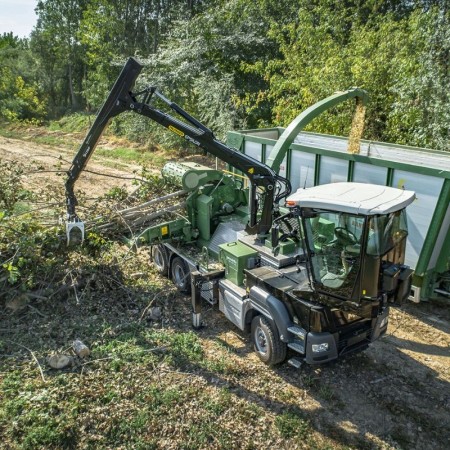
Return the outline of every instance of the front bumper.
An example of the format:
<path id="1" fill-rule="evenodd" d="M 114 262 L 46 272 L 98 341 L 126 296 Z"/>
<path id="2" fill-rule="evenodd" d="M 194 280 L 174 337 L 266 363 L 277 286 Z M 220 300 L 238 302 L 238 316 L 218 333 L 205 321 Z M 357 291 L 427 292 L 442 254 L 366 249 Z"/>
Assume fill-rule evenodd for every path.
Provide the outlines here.
<path id="1" fill-rule="evenodd" d="M 385 333 L 387 328 L 387 324 L 381 328 L 380 327 L 384 317 L 376 318 L 375 327 L 371 326 L 373 322 L 367 322 L 359 328 L 332 334 L 328 332 L 315 333 L 311 332 L 307 334 L 306 347 L 305 362 L 309 364 L 321 364 L 329 362 L 336 359 L 341 356 L 365 350 L 373 340 Z M 313 351 L 319 349 L 324 351 Z M 325 346 L 328 349 L 324 350 Z"/>
<path id="2" fill-rule="evenodd" d="M 333 334 L 326 332 L 310 332 L 307 334 L 306 347 L 306 352 L 305 359 L 306 363 L 311 364 L 320 364 L 328 362 L 333 360 L 338 357 L 338 353 L 335 336 Z M 317 346 L 320 348 L 327 347 L 327 350 L 315 352 L 312 350 Z"/>

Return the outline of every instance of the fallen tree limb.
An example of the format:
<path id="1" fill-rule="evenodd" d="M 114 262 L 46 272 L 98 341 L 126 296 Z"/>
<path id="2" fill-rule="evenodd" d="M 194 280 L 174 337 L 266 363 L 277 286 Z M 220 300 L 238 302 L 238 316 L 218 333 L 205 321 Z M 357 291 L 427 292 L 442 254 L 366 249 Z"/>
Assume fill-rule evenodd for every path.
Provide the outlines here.
<path id="1" fill-rule="evenodd" d="M 168 207 L 152 213 L 148 214 L 148 211 L 138 211 L 131 215 L 126 217 L 120 216 L 120 218 L 125 226 L 131 231 L 135 230 L 138 226 L 148 221 L 151 221 L 163 216 L 166 214 L 172 213 L 178 210 L 183 209 L 186 205 L 186 201 L 178 204 Z M 116 228 L 118 224 L 115 222 L 109 222 L 98 226 L 97 229 L 102 230 L 107 230 L 113 227 Z"/>

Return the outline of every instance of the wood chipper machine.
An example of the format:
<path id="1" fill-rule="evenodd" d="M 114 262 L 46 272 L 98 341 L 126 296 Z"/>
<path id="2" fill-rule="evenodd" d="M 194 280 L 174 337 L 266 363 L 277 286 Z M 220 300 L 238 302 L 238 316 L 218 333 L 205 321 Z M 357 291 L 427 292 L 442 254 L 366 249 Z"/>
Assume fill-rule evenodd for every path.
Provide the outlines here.
<path id="1" fill-rule="evenodd" d="M 358 88 L 336 94 L 310 108 L 297 118 L 280 139 L 267 165 L 226 145 L 217 139 L 211 130 L 153 87 L 135 93 L 131 91 L 143 66 L 131 57 L 123 69 L 73 162 L 66 183 L 68 222 L 68 240 L 76 227 L 83 232 L 83 224 L 75 212 L 74 184 L 87 163 L 103 130 L 111 118 L 125 111 L 131 111 L 156 122 L 182 138 L 223 161 L 237 173 L 219 170 L 195 163 L 169 162 L 162 168 L 162 175 L 187 193 L 185 212 L 170 220 L 150 226 L 137 236 L 136 245 L 150 245 L 153 262 L 161 276 L 169 276 L 181 292 L 191 294 L 193 327 L 202 327 L 202 302 L 213 304 L 239 329 L 250 333 L 256 351 L 261 360 L 270 365 L 282 362 L 289 356 L 289 363 L 297 368 L 304 362 L 311 364 L 325 363 L 352 352 L 361 351 L 387 331 L 389 304 L 402 302 L 408 297 L 412 271 L 404 262 L 407 227 L 405 209 L 414 199 L 414 192 L 383 186 L 345 182 L 312 187 L 292 193 L 289 181 L 278 173 L 280 162 L 293 135 L 314 117 L 330 107 L 355 97 L 361 105 L 366 102 L 367 94 Z M 155 106 L 155 99 L 172 112 L 163 111 Z"/>

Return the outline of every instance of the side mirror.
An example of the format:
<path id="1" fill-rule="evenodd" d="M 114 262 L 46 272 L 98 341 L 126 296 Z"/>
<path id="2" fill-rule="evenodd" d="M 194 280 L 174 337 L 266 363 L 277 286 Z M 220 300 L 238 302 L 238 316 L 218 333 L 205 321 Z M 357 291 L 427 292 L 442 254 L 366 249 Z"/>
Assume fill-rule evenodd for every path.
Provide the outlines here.
<path id="1" fill-rule="evenodd" d="M 301 208 L 301 216 L 306 219 L 313 219 L 319 216 L 318 215 L 313 209 L 309 208 Z"/>

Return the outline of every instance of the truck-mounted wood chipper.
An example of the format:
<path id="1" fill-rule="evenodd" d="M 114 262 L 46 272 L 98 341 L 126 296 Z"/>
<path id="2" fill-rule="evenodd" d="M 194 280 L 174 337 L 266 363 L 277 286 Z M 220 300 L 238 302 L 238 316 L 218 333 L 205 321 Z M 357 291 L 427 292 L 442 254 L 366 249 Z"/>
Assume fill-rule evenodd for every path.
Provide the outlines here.
<path id="1" fill-rule="evenodd" d="M 68 241 L 77 229 L 84 234 L 84 225 L 76 213 L 75 183 L 90 158 L 103 131 L 110 119 L 125 111 L 131 111 L 154 121 L 228 164 L 236 173 L 214 169 L 194 163 L 172 162 L 165 165 L 161 173 L 187 192 L 186 215 L 146 228 L 137 239 L 137 245 L 150 245 L 153 262 L 161 275 L 170 276 L 179 290 L 192 295 L 192 318 L 195 329 L 202 326 L 201 308 L 203 300 L 217 306 L 236 327 L 251 333 L 255 350 L 262 361 L 270 365 L 283 362 L 290 352 L 289 363 L 297 368 L 304 362 L 311 364 L 325 363 L 346 354 L 362 350 L 387 331 L 389 304 L 404 302 L 409 295 L 412 271 L 404 262 L 407 229 L 405 209 L 414 199 L 414 192 L 376 185 L 343 182 L 312 187 L 292 193 L 289 181 L 277 173 L 290 140 L 306 123 L 326 109 L 348 99 L 356 98 L 360 105 L 366 103 L 366 92 L 356 88 L 335 94 L 310 108 L 289 126 L 273 150 L 268 166 L 220 142 L 208 128 L 152 86 L 134 94 L 132 89 L 143 66 L 131 57 L 122 71 L 69 169 L 66 187 L 68 220 L 67 225 Z M 175 113 L 177 117 L 154 107 L 155 98 Z"/>

